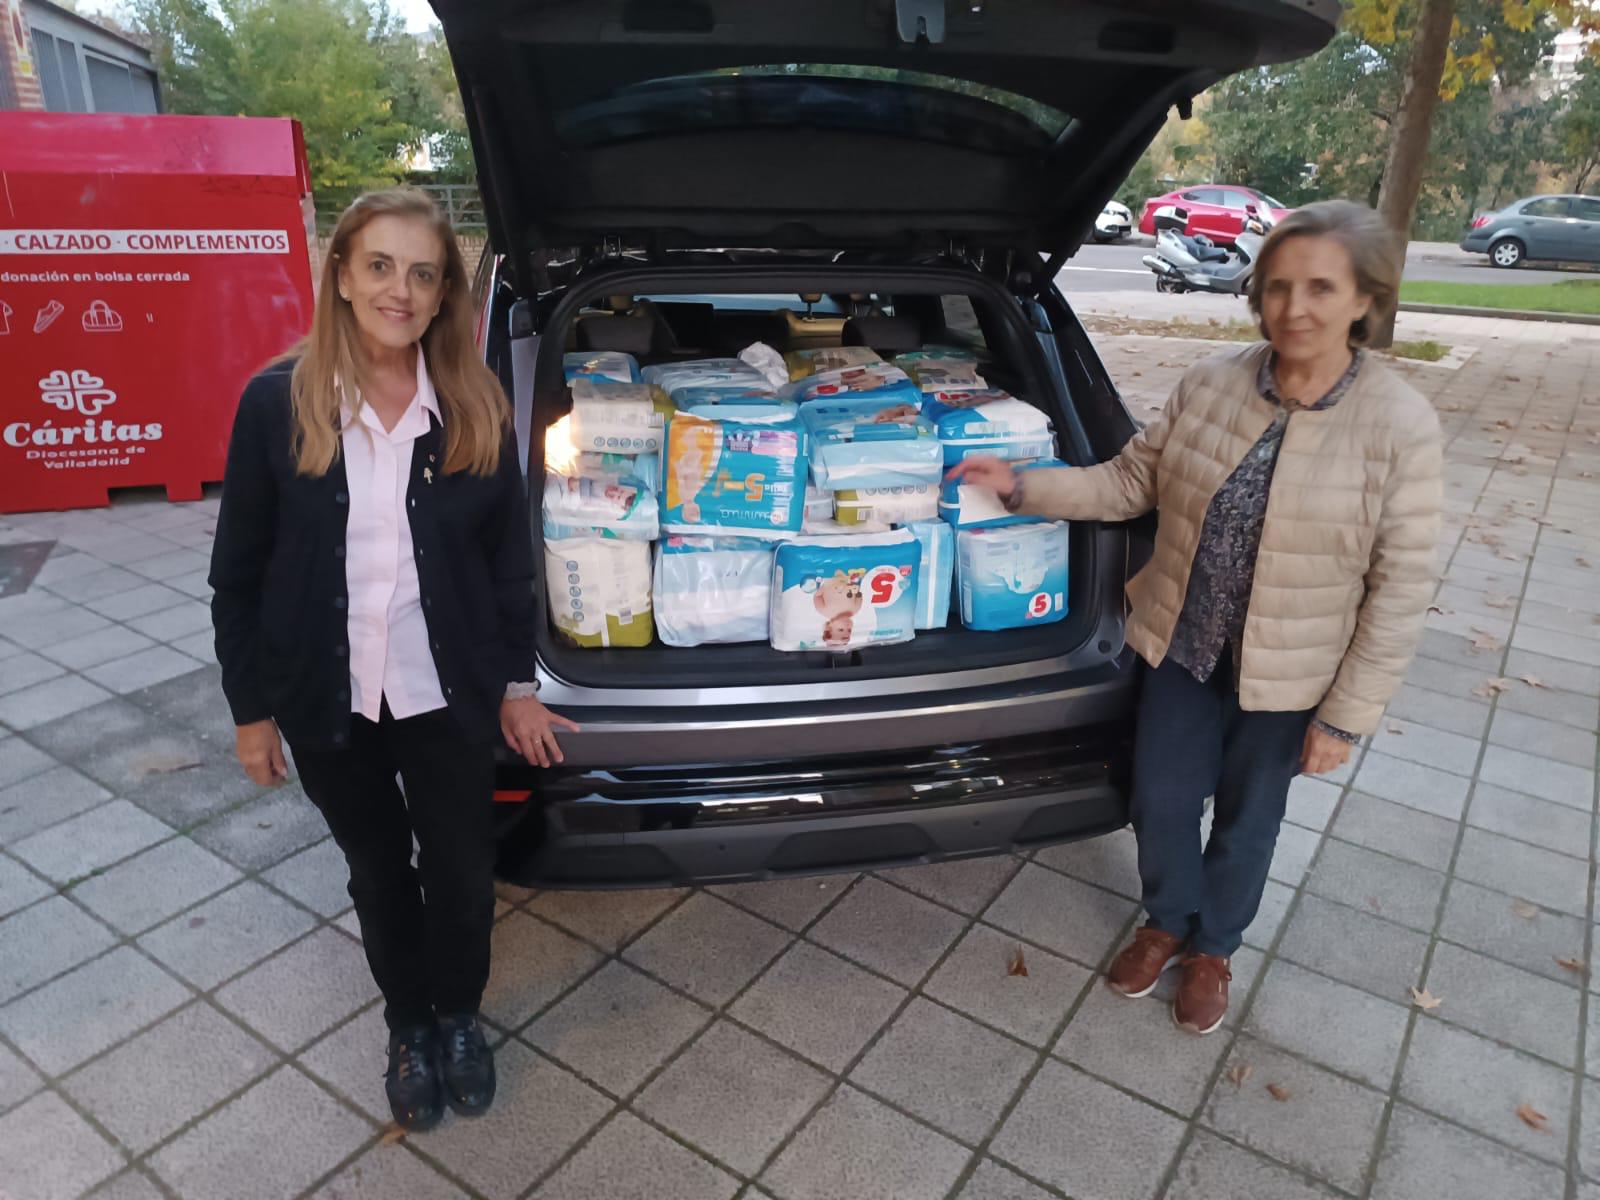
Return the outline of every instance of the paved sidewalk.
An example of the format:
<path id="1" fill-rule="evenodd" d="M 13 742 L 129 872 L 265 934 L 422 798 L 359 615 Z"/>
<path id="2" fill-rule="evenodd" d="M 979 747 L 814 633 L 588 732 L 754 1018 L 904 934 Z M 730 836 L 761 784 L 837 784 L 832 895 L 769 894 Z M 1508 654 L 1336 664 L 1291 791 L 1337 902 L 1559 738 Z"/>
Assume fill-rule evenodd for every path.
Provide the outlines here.
<path id="1" fill-rule="evenodd" d="M 1461 367 L 1401 366 L 1438 403 L 1449 440 L 1448 569 L 1420 656 L 1378 735 L 1335 780 L 1296 783 L 1262 912 L 1234 963 L 1235 1008 L 1225 1029 L 1203 1040 L 1176 1033 L 1161 1002 L 1117 1000 L 1097 978 L 1138 917 L 1129 833 L 1015 858 L 733 888 L 612 894 L 502 892 L 487 1013 L 500 1035 L 501 1100 L 490 1116 L 399 1141 L 384 1136 L 381 1020 L 344 892 L 341 860 L 297 786 L 261 793 L 231 763 L 231 729 L 210 658 L 203 573 L 215 506 L 128 502 L 100 512 L 0 519 L 0 542 L 54 542 L 48 562 L 27 592 L 0 600 L 0 1194 L 11 1200 L 357 1198 L 919 1200 L 1313 1199 L 1600 1200 L 1600 997 L 1594 975 L 1595 763 L 1600 677 L 1600 331 L 1520 326 L 1508 337 L 1479 321 L 1449 335 L 1472 353 Z M 1215 343 L 1102 338 L 1102 354 L 1139 412 L 1158 408 L 1180 371 Z M 1415 986 L 1439 1001 L 1427 1012 L 1409 1002 Z M 1029 976 L 1005 973 L 1021 947 Z"/>

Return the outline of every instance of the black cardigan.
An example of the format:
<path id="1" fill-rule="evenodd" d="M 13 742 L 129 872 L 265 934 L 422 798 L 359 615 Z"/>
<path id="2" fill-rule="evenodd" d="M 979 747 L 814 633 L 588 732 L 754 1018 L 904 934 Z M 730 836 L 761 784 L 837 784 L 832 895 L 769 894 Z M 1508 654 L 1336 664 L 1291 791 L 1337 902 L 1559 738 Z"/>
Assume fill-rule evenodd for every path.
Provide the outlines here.
<path id="1" fill-rule="evenodd" d="M 255 376 L 242 395 L 231 438 L 210 573 L 213 621 L 224 690 L 236 725 L 273 717 L 292 747 L 329 748 L 347 745 L 351 720 L 345 547 L 349 500 L 342 455 L 322 477 L 297 476 L 291 453 L 290 364 L 279 364 Z M 471 737 L 491 740 L 498 731 L 498 708 L 508 681 L 535 681 L 535 586 L 528 502 L 513 438 L 507 437 L 495 475 L 444 474 L 442 427 L 430 417 L 430 431 L 415 441 L 406 502 L 430 646 L 448 707 Z"/>

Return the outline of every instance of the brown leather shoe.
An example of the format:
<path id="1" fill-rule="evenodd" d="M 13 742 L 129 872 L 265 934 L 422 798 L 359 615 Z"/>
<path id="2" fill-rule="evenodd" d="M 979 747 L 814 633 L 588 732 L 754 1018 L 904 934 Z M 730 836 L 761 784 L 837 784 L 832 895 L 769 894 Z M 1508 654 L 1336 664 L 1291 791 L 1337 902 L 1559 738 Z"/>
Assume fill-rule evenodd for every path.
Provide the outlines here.
<path id="1" fill-rule="evenodd" d="M 1179 986 L 1172 1007 L 1172 1019 L 1179 1028 L 1197 1035 L 1209 1034 L 1222 1023 L 1228 1007 L 1228 985 L 1231 980 L 1230 959 L 1222 957 L 1190 952 L 1182 958 Z"/>
<path id="2" fill-rule="evenodd" d="M 1126 998 L 1140 998 L 1148 995 L 1156 986 L 1163 972 L 1183 958 L 1184 940 L 1152 926 L 1144 926 L 1136 931 L 1133 941 L 1118 954 L 1108 971 L 1107 987 Z"/>

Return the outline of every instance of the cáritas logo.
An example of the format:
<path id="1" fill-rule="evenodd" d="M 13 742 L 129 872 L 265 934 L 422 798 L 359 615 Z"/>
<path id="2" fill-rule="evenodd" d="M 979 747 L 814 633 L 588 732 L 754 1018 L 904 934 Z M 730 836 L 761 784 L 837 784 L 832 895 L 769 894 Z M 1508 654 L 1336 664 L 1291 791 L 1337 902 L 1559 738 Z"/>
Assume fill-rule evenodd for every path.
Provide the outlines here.
<path id="1" fill-rule="evenodd" d="M 87 371 L 57 369 L 38 381 L 41 402 L 58 409 L 64 414 L 75 414 L 84 419 L 77 423 L 57 426 L 53 417 L 38 424 L 26 421 L 10 422 L 0 433 L 0 440 L 14 448 L 31 448 L 29 457 L 45 457 L 57 447 L 115 447 L 135 443 L 161 440 L 164 432 L 161 423 L 121 423 L 100 415 L 117 401 L 117 393 L 107 386 L 103 379 Z"/>

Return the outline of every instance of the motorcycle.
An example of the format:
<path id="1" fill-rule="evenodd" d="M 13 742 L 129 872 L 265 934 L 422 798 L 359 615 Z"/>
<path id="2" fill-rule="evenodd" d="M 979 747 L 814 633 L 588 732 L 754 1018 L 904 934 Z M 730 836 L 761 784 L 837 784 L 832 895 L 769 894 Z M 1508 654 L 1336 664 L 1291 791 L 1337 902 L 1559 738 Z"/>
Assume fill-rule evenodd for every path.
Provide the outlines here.
<path id="1" fill-rule="evenodd" d="M 1154 219 L 1157 235 L 1156 253 L 1143 256 L 1142 262 L 1154 272 L 1157 290 L 1164 293 L 1205 292 L 1242 297 L 1248 290 L 1254 266 L 1271 226 L 1270 219 L 1253 210 L 1249 212 L 1242 230 L 1231 248 L 1220 247 L 1203 235 L 1189 236 L 1184 232 L 1188 224 L 1188 211 L 1180 207 L 1168 205 L 1157 210 Z"/>

